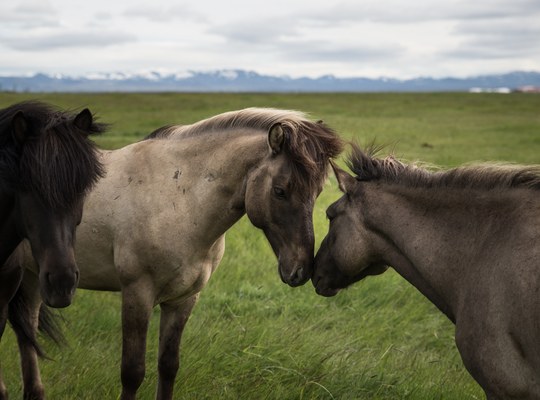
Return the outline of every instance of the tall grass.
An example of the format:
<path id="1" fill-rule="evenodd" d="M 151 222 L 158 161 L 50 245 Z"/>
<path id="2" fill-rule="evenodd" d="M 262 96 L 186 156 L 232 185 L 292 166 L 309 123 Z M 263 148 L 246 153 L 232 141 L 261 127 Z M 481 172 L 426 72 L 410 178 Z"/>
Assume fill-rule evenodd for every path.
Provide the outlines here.
<path id="1" fill-rule="evenodd" d="M 293 290 L 280 282 L 275 258 L 262 234 L 244 218 L 227 233 L 227 247 L 223 261 L 203 292 L 184 333 L 181 356 L 181 369 L 177 379 L 176 398 L 191 399 L 482 399 L 484 394 L 463 367 L 453 339 L 453 325 L 430 303 L 393 271 L 368 279 L 329 299 L 318 297 L 309 283 Z M 105 122 L 112 123 L 111 131 L 96 140 L 104 148 L 117 148 L 141 138 L 161 125 L 192 122 L 225 111 L 253 106 L 299 109 L 308 112 L 315 119 L 322 119 L 344 136 L 365 143 L 373 139 L 386 144 L 400 157 L 451 166 L 467 162 L 491 160 L 540 164 L 540 96 L 516 94 L 507 95 L 485 94 L 74 94 L 46 94 L 40 95 L 1 93 L 0 107 L 25 99 L 36 98 L 67 108 L 89 107 Z M 115 399 L 119 397 L 120 333 L 120 299 L 119 294 L 79 290 L 72 306 L 62 312 L 69 344 L 67 348 L 46 347 L 52 360 L 41 361 L 43 379 L 50 399 Z M 8 328 L 0 345 L 1 362 L 5 379 L 13 399 L 22 398 L 16 341 Z M 159 311 L 156 307 L 150 327 L 147 350 L 147 374 L 139 395 L 141 399 L 153 399 L 157 379 L 156 368 Z M 324 209 L 339 196 L 334 177 L 330 178 L 315 208 L 314 219 L 317 241 L 321 240 L 327 230 Z"/>

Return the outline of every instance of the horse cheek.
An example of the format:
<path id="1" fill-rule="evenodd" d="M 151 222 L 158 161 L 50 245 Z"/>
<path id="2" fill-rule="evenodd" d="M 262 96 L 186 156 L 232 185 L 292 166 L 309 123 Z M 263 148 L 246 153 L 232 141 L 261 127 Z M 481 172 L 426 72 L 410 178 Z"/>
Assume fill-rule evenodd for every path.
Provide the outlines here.
<path id="1" fill-rule="evenodd" d="M 256 176 L 249 180 L 246 188 L 245 205 L 246 213 L 251 223 L 256 227 L 264 230 L 266 221 L 268 220 L 267 215 L 268 202 L 263 201 L 266 197 L 263 188 L 262 182 L 264 179 L 260 176 Z"/>

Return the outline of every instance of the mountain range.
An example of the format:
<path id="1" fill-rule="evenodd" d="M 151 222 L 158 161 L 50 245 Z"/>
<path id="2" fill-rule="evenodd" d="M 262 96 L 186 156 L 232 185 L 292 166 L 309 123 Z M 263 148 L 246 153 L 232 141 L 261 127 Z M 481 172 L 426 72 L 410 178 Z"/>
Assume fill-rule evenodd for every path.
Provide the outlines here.
<path id="1" fill-rule="evenodd" d="M 190 71 L 176 74 L 165 74 L 153 71 L 135 74 L 119 73 L 95 73 L 82 76 L 50 75 L 40 73 L 30 76 L 0 76 L 0 91 L 31 92 L 428 92 L 451 91 L 490 91 L 500 89 L 507 91 L 526 86 L 540 87 L 540 72 L 517 71 L 498 75 L 487 75 L 464 78 L 436 78 L 422 77 L 404 80 L 389 78 L 365 78 L 359 77 L 343 78 L 327 75 L 316 78 L 262 75 L 253 71 L 237 70 L 218 70 L 207 72 Z"/>

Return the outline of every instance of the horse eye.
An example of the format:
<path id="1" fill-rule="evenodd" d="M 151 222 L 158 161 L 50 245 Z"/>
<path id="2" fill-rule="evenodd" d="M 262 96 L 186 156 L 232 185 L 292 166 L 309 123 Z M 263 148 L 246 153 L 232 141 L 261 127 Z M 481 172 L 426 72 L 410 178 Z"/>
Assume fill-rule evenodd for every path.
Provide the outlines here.
<path id="1" fill-rule="evenodd" d="M 275 195 L 280 198 L 285 198 L 285 192 L 282 188 L 278 187 L 274 187 L 273 190 Z"/>

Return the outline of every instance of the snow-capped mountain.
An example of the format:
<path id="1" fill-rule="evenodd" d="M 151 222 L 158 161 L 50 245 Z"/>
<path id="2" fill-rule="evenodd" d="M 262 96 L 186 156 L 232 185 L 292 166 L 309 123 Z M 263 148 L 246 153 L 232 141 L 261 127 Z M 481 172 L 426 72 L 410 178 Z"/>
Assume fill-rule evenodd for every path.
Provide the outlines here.
<path id="1" fill-rule="evenodd" d="M 137 73 L 114 72 L 100 73 L 90 73 L 83 76 L 71 76 L 58 74 L 50 75 L 40 73 L 30 76 L 0 76 L 0 90 L 6 91 L 49 92 L 423 92 L 446 91 L 467 91 L 473 88 L 482 89 L 503 88 L 514 89 L 525 86 L 540 87 L 540 72 L 514 72 L 498 75 L 489 75 L 466 78 L 429 78 L 425 77 L 403 80 L 388 78 L 375 79 L 358 77 L 340 78 L 330 75 L 322 76 L 318 78 L 277 76 L 263 75 L 252 71 L 238 70 L 218 70 L 216 71 L 189 71 L 174 73 L 167 73 L 152 71 Z"/>

